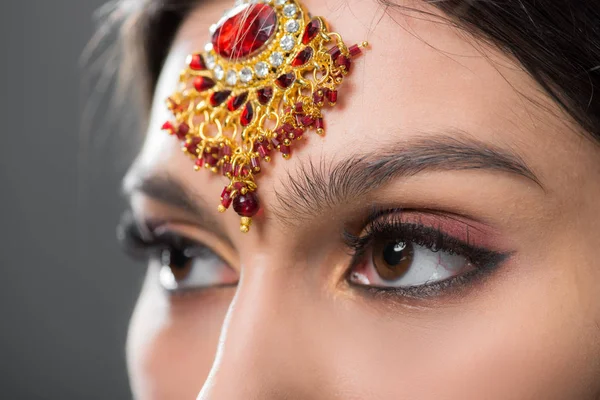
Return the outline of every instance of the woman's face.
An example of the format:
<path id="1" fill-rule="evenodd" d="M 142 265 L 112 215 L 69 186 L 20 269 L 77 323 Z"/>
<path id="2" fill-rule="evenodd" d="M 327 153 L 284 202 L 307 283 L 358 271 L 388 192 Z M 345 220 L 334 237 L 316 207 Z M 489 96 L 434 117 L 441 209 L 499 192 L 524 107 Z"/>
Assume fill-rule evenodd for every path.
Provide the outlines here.
<path id="1" fill-rule="evenodd" d="M 187 54 L 204 47 L 209 26 L 219 19 L 228 2 L 206 1 L 186 19 L 174 43 L 158 84 L 145 144 L 125 183 L 137 221 L 165 246 L 173 246 L 170 266 L 152 257 L 129 332 L 128 359 L 133 389 L 139 399 L 213 399 L 546 399 L 597 399 L 600 393 L 600 176 L 598 147 L 577 132 L 571 122 L 514 61 L 465 32 L 420 13 L 383 6 L 375 0 L 305 0 L 311 14 L 324 16 L 348 44 L 368 40 L 371 45 L 342 86 L 338 106 L 325 110 L 326 137 L 311 134 L 290 160 L 275 159 L 258 179 L 262 210 L 249 233 L 241 234 L 235 212 L 217 213 L 218 198 L 227 179 L 207 172 L 196 172 L 177 141 L 159 129 L 170 116 L 163 102 L 175 89 Z M 436 13 L 436 9 L 412 2 L 407 5 Z"/>

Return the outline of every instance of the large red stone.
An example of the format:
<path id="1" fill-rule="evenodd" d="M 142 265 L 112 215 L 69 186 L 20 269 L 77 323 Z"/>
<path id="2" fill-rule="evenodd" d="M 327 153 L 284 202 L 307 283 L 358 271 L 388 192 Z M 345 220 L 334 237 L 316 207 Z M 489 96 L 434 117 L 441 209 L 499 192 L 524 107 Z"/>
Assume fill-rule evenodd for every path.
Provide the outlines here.
<path id="1" fill-rule="evenodd" d="M 321 23 L 319 19 L 315 18 L 306 26 L 305 32 L 304 32 L 302 41 L 305 45 L 309 43 L 317 36 L 321 29 Z"/>
<path id="2" fill-rule="evenodd" d="M 259 210 L 259 202 L 257 197 L 253 192 L 249 192 L 245 195 L 239 195 L 234 198 L 233 203 L 234 210 L 241 216 L 250 217 L 254 216 Z"/>
<path id="3" fill-rule="evenodd" d="M 236 7 L 217 24 L 217 28 L 213 35 L 212 40 L 213 47 L 216 53 L 225 58 L 230 59 L 240 59 L 248 57 L 263 47 L 275 33 L 277 24 L 277 17 L 273 8 L 265 4 L 246 4 Z"/>
<path id="4" fill-rule="evenodd" d="M 305 65 L 312 57 L 314 51 L 312 47 L 308 46 L 298 53 L 292 62 L 292 66 L 297 67 Z"/>

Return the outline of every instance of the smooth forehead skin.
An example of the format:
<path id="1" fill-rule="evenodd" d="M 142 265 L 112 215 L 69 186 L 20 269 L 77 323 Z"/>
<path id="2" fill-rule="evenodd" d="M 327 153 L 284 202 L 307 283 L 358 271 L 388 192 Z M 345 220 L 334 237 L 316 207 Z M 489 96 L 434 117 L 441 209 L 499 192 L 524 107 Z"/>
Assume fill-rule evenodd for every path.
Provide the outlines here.
<path id="1" fill-rule="evenodd" d="M 263 211 L 249 234 L 239 233 L 239 217 L 233 212 L 217 213 L 218 198 L 227 179 L 193 169 L 193 162 L 183 154 L 177 141 L 159 129 L 170 116 L 163 102 L 174 90 L 187 53 L 204 48 L 210 25 L 219 19 L 228 2 L 207 1 L 186 19 L 173 45 L 156 90 L 146 141 L 125 182 L 132 187 L 141 177 L 164 176 L 181 183 L 220 225 L 228 240 L 222 240 L 205 228 L 194 226 L 195 216 L 134 192 L 131 203 L 137 218 L 186 220 L 184 234 L 213 246 L 242 276 L 237 288 L 170 298 L 157 284 L 157 266 L 151 264 L 131 325 L 128 343 L 128 360 L 134 393 L 141 399 L 201 398 L 206 399 L 548 399 L 600 399 L 600 234 L 600 155 L 595 144 L 586 138 L 515 62 L 479 39 L 423 14 L 385 7 L 373 0 L 308 0 L 303 2 L 313 15 L 324 16 L 348 44 L 369 40 L 371 47 L 356 63 L 340 90 L 340 104 L 324 112 L 327 130 L 325 138 L 311 134 L 288 161 L 277 157 L 257 179 Z M 368 297 L 340 284 L 349 260 L 338 239 L 345 220 L 368 209 L 374 199 L 391 207 L 450 211 L 466 215 L 490 228 L 489 245 L 515 254 L 510 261 L 480 287 L 452 300 L 405 301 Z M 300 219 L 286 218 L 286 208 L 279 198 L 309 165 L 332 165 L 354 155 L 375 154 L 391 147 L 399 149 L 425 137 L 471 140 L 516 154 L 537 177 L 538 183 L 521 176 L 490 170 L 432 171 L 394 180 L 350 204 L 339 204 Z M 419 2 L 401 2 L 403 6 L 439 13 Z"/>

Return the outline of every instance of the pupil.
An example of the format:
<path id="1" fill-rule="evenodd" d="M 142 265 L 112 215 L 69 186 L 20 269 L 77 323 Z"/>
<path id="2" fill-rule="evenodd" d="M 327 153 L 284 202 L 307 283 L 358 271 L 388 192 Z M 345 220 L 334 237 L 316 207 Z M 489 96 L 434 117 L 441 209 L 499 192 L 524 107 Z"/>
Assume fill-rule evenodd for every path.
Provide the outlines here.
<path id="1" fill-rule="evenodd" d="M 406 244 L 402 242 L 391 242 L 393 243 L 388 243 L 385 247 L 383 251 L 383 256 L 384 260 L 387 264 L 391 266 L 395 266 L 401 263 L 405 256 L 404 251 L 406 248 Z"/>

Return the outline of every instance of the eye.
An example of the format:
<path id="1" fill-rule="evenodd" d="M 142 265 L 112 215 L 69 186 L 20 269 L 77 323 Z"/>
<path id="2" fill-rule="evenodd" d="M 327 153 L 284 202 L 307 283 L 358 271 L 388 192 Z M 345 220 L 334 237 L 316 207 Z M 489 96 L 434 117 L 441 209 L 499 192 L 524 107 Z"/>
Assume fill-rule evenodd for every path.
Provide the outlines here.
<path id="1" fill-rule="evenodd" d="M 469 225 L 451 218 L 433 217 L 424 218 L 406 217 L 400 211 L 393 210 L 375 214 L 369 221 L 362 235 L 356 236 L 348 232 L 344 232 L 344 241 L 353 251 L 353 259 L 347 277 L 349 282 L 358 286 L 397 292 L 400 295 L 425 297 L 440 294 L 451 287 L 470 283 L 475 277 L 495 269 L 507 258 L 508 254 L 472 245 L 468 240 L 477 234 L 469 231 Z M 450 235 L 447 230 L 462 236 L 466 241 Z M 429 220 L 437 225 L 425 224 L 420 220 Z M 441 225 L 446 226 L 447 232 L 443 229 Z"/>
<path id="2" fill-rule="evenodd" d="M 238 274 L 214 250 L 203 244 L 173 232 L 163 230 L 159 231 L 144 230 L 144 235 L 139 225 L 135 222 L 131 216 L 124 216 L 118 229 L 118 238 L 127 254 L 135 258 L 149 258 L 160 263 L 159 282 L 166 290 L 173 292 L 204 289 L 212 287 L 229 286 L 236 285 L 239 279 Z"/>
<path id="3" fill-rule="evenodd" d="M 349 279 L 354 283 L 382 287 L 406 288 L 432 284 L 449 279 L 456 276 L 468 273 L 477 269 L 463 256 L 455 255 L 445 251 L 435 251 L 414 243 L 400 240 L 377 240 L 365 255 L 364 262 L 352 271 Z"/>
<path id="4" fill-rule="evenodd" d="M 160 284 L 166 289 L 170 291 L 177 291 L 207 288 L 217 286 L 228 286 L 237 284 L 238 277 L 235 271 L 211 249 L 202 245 L 184 241 L 184 247 L 178 246 L 173 246 L 165 248 L 160 251 L 160 260 L 161 264 L 159 276 Z"/>

